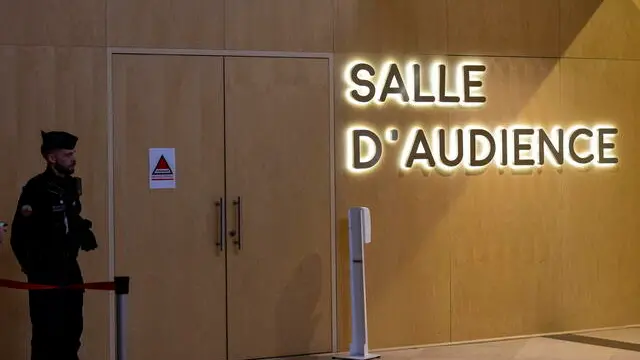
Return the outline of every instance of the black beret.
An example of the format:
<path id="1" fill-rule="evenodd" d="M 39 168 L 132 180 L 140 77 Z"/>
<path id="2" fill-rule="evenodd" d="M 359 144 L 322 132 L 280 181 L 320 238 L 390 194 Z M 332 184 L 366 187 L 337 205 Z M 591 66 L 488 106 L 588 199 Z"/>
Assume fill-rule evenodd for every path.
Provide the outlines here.
<path id="1" fill-rule="evenodd" d="M 42 140 L 41 151 L 43 154 L 53 150 L 62 149 L 67 150 L 71 150 L 75 149 L 78 137 L 66 132 L 60 131 L 55 131 L 47 132 L 41 131 Z"/>

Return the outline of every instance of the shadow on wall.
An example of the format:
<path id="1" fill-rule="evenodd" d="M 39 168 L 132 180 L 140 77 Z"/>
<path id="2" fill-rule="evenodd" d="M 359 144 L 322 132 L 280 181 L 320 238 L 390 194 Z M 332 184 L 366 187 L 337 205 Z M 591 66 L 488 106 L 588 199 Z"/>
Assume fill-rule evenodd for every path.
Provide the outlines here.
<path id="1" fill-rule="evenodd" d="M 305 257 L 299 264 L 293 276 L 281 294 L 280 301 L 276 310 L 278 342 L 278 353 L 284 353 L 291 350 L 291 344 L 296 344 L 298 350 L 297 354 L 301 354 L 313 352 L 312 346 L 314 335 L 313 329 L 317 327 L 321 314 L 317 312 L 322 291 L 322 260 L 319 254 L 312 254 Z M 288 318 L 296 318 L 295 322 L 287 321 Z M 296 304 L 294 308 L 290 306 Z M 295 326 L 300 323 L 300 327 Z"/>
<path id="2" fill-rule="evenodd" d="M 560 20 L 560 30 L 561 34 L 560 39 L 560 53 L 562 57 L 566 52 L 576 39 L 577 37 L 605 0 L 564 0 L 559 2 L 561 15 Z"/>

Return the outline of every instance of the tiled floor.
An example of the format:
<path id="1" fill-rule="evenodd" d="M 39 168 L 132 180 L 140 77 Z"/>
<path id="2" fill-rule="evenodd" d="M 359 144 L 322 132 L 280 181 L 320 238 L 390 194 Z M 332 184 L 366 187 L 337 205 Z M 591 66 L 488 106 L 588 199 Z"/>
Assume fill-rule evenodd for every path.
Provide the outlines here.
<path id="1" fill-rule="evenodd" d="M 446 346 L 384 352 L 378 352 L 382 360 L 640 360 L 640 328 L 627 328 L 629 329 L 612 330 L 575 334 L 569 336 L 543 337 L 472 344 Z M 317 356 L 315 357 L 297 357 L 289 360 L 329 360 L 332 356 Z"/>
<path id="2" fill-rule="evenodd" d="M 614 340 L 632 343 L 640 344 L 640 328 L 628 328 L 630 329 L 618 330 L 613 330 L 599 331 L 586 333 L 582 333 L 581 335 L 590 336 L 606 339 Z"/>

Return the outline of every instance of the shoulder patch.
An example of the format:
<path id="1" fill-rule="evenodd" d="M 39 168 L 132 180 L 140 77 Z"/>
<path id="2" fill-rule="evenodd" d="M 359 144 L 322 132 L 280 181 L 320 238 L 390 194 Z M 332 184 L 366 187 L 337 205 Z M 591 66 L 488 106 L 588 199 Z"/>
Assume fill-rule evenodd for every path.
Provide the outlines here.
<path id="1" fill-rule="evenodd" d="M 22 215 L 22 216 L 26 217 L 30 216 L 33 212 L 33 210 L 31 206 L 27 204 L 26 204 L 21 207 L 20 211 Z"/>

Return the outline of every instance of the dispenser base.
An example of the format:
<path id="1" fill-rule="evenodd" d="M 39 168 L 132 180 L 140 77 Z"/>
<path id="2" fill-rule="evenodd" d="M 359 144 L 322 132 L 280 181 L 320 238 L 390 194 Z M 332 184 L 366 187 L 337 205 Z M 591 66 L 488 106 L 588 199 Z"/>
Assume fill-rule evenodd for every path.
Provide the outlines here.
<path id="1" fill-rule="evenodd" d="M 356 355 L 352 355 L 347 354 L 343 355 L 336 355 L 332 357 L 333 359 L 350 360 L 362 360 L 377 359 L 381 357 L 380 355 L 374 354 Z"/>

